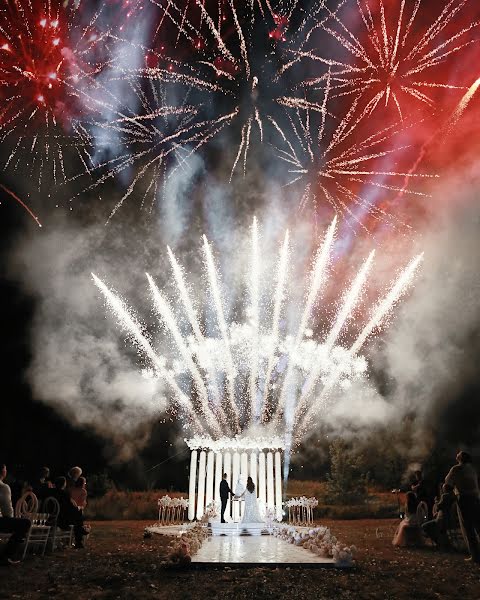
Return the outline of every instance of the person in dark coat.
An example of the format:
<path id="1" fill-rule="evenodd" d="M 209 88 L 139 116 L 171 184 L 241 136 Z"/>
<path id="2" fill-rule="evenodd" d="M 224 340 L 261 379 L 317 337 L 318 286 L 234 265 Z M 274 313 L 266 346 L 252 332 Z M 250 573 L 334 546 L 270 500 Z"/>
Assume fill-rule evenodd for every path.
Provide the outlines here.
<path id="1" fill-rule="evenodd" d="M 454 493 L 453 487 L 447 484 L 443 484 L 440 497 L 435 503 L 433 509 L 434 519 L 428 521 L 422 525 L 422 530 L 433 542 L 441 547 L 447 547 L 449 544 L 447 533 L 448 529 L 451 525 L 453 516 L 453 508 L 456 502 L 456 497 Z"/>
<path id="2" fill-rule="evenodd" d="M 57 524 L 60 529 L 67 529 L 72 525 L 74 526 L 75 548 L 84 548 L 83 537 L 89 533 L 84 526 L 84 518 L 82 512 L 74 505 L 66 488 L 66 477 L 58 477 L 55 481 L 55 489 L 51 491 L 54 492 L 50 495 L 58 500 L 60 507 Z"/>
<path id="3" fill-rule="evenodd" d="M 50 469 L 47 467 L 42 467 L 39 473 L 38 477 L 32 484 L 32 490 L 40 501 L 44 500 L 45 498 L 49 496 L 53 488 L 53 485 L 50 480 Z"/>
<path id="4" fill-rule="evenodd" d="M 227 475 L 228 474 L 224 473 L 220 485 L 221 510 L 221 523 L 225 523 L 224 515 L 227 504 L 228 496 L 230 493 L 233 497 L 234 495 L 227 481 Z"/>

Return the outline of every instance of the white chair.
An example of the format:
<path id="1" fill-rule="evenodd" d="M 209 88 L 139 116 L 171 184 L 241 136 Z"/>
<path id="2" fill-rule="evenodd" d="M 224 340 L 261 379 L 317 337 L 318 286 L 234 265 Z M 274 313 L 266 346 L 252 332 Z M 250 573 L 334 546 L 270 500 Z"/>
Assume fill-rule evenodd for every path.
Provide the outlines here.
<path id="1" fill-rule="evenodd" d="M 31 547 L 36 553 L 39 549 L 42 556 L 44 555 L 50 531 L 50 527 L 46 522 L 48 518 L 47 514 L 41 514 L 37 512 L 39 504 L 37 497 L 33 492 L 26 492 L 17 502 L 15 508 L 15 518 L 25 518 L 31 520 L 31 527 L 27 535 L 24 546 L 22 558 L 26 556 L 27 550 Z"/>
<path id="2" fill-rule="evenodd" d="M 73 542 L 73 525 L 70 525 L 68 529 L 65 530 L 58 527 L 58 518 L 60 511 L 60 506 L 58 500 L 54 497 L 47 497 L 43 503 L 43 511 L 49 515 L 48 522 L 50 526 L 49 548 L 53 551 L 61 547 L 71 547 Z"/>
<path id="3" fill-rule="evenodd" d="M 45 552 L 50 533 L 51 527 L 47 525 L 48 515 L 47 513 L 33 513 L 28 516 L 32 524 L 25 541 L 22 559 L 25 558 L 28 548 L 32 547 L 34 554 L 38 551 L 43 556 Z"/>
<path id="4" fill-rule="evenodd" d="M 38 500 L 35 494 L 29 491 L 23 494 L 17 502 L 15 508 L 14 514 L 16 518 L 30 518 L 30 515 L 37 513 L 39 504 Z"/>

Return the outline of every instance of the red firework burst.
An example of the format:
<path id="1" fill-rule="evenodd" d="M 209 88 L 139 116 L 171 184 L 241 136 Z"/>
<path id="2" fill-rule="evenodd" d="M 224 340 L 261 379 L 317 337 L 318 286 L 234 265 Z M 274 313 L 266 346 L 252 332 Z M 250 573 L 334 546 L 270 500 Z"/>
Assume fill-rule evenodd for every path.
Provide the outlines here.
<path id="1" fill-rule="evenodd" d="M 102 69 L 99 57 L 103 55 L 105 34 L 100 34 L 95 27 L 99 12 L 83 27 L 84 16 L 80 11 L 80 5 L 58 0 L 15 0 L 11 2 L 2 2 L 0 13 L 0 140 L 11 147 L 5 166 L 15 169 L 20 165 L 38 167 L 39 187 L 47 167 L 51 170 L 55 183 L 60 174 L 65 180 L 64 151 L 65 146 L 82 147 L 89 142 L 85 130 L 79 130 L 77 120 L 87 112 L 88 100 L 83 94 L 85 80 L 91 79 Z"/>

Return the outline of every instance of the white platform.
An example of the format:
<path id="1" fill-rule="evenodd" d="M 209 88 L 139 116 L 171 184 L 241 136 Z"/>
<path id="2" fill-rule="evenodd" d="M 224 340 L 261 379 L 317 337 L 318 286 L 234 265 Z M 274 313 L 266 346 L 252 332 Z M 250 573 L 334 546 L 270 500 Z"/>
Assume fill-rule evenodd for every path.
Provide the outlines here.
<path id="1" fill-rule="evenodd" d="M 262 523 L 221 523 L 217 521 L 214 521 L 209 524 L 213 536 L 243 536 L 247 535 L 254 536 L 269 534 L 266 524 Z"/>
<path id="2" fill-rule="evenodd" d="M 281 539 L 271 536 L 254 537 L 250 536 L 214 536 L 205 541 L 198 552 L 192 558 L 192 565 L 201 566 L 213 566 L 218 564 L 251 566 L 260 565 L 271 565 L 334 567 L 334 559 L 322 558 L 301 547 L 290 544 Z"/>

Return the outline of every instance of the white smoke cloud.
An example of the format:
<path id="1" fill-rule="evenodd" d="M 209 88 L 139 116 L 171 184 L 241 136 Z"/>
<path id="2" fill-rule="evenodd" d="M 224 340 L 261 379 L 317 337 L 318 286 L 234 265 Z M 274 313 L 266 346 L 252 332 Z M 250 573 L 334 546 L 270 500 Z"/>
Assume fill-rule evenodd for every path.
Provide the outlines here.
<path id="1" fill-rule="evenodd" d="M 15 269 L 21 273 L 25 285 L 35 298 L 35 312 L 31 337 L 32 349 L 32 361 L 27 374 L 35 398 L 53 406 L 75 426 L 91 428 L 110 438 L 134 437 L 135 431 L 161 414 L 166 405 L 163 386 L 157 382 L 142 377 L 139 361 L 135 359 L 113 321 L 106 318 L 104 307 L 89 275 L 92 268 L 115 277 L 130 293 L 132 280 L 128 267 L 121 271 L 112 254 L 101 256 L 98 252 L 99 242 L 105 234 L 102 227 L 77 229 L 70 224 L 28 241 L 23 240 L 14 258 Z"/>
<path id="2" fill-rule="evenodd" d="M 416 244 L 425 251 L 425 260 L 417 282 L 411 294 L 397 310 L 397 315 L 385 338 L 385 345 L 377 349 L 373 359 L 395 383 L 393 398 L 395 404 L 403 410 L 414 410 L 419 414 L 435 420 L 432 410 L 439 410 L 448 403 L 454 402 L 465 387 L 476 378 L 479 345 L 476 338 L 480 321 L 480 246 L 478 239 L 480 212 L 476 200 L 479 178 L 452 178 L 433 191 L 431 201 L 437 210 L 432 212 L 432 220 Z"/>

